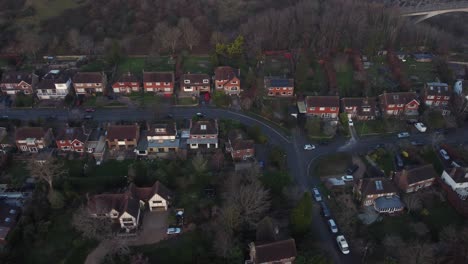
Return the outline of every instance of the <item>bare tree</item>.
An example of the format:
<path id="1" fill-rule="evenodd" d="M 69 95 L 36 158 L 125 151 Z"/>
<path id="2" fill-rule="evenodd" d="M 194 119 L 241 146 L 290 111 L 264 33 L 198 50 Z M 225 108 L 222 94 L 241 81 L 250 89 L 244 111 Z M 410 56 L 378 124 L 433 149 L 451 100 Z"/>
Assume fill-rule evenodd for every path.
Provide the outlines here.
<path id="1" fill-rule="evenodd" d="M 214 244 L 213 242 L 214 249 L 217 255 L 220 256 L 224 258 L 228 257 L 230 251 L 233 247 L 234 243 L 234 240 L 232 231 L 224 229 L 223 227 L 224 223 L 217 221 L 216 221 L 213 228 L 214 228 L 215 237 L 214 238 Z"/>
<path id="2" fill-rule="evenodd" d="M 182 37 L 189 48 L 191 51 L 193 48 L 193 46 L 198 45 L 200 40 L 200 34 L 197 29 L 196 29 L 188 18 L 182 18 L 179 20 L 178 27 L 180 28 L 182 35 Z"/>
<path id="3" fill-rule="evenodd" d="M 213 31 L 210 38 L 210 44 L 214 47 L 217 45 L 215 44 L 225 43 L 226 41 L 226 39 L 224 35 L 219 31 Z"/>
<path id="4" fill-rule="evenodd" d="M 408 195 L 408 194 L 403 197 L 404 204 L 405 203 L 408 210 L 408 214 L 413 210 L 415 210 L 416 211 L 421 209 L 422 207 L 422 203 L 420 199 L 415 195 Z"/>
<path id="5" fill-rule="evenodd" d="M 276 226 L 271 218 L 267 216 L 262 219 L 257 225 L 256 230 L 256 241 L 262 241 L 266 242 L 275 241 L 277 237 L 278 229 L 278 227 Z"/>
<path id="6" fill-rule="evenodd" d="M 169 28 L 164 32 L 160 35 L 162 47 L 165 48 L 170 48 L 172 52 L 174 54 L 182 34 L 180 29 L 177 27 L 171 27 L 173 28 Z"/>
<path id="7" fill-rule="evenodd" d="M 32 54 L 34 59 L 36 59 L 36 53 L 44 46 L 44 42 L 40 35 L 36 33 L 32 32 L 24 32 L 19 34 L 18 39 L 19 44 L 20 42 L 20 47 L 24 52 Z"/>
<path id="8" fill-rule="evenodd" d="M 90 36 L 80 36 L 79 44 L 79 48 L 80 52 L 82 52 L 86 54 L 91 54 L 95 44 L 93 40 Z"/>
<path id="9" fill-rule="evenodd" d="M 76 210 L 73 216 L 72 221 L 72 226 L 80 232 L 81 232 L 84 237 L 91 239 L 95 239 L 101 241 L 110 238 L 112 234 L 111 229 L 111 223 L 108 219 L 92 217 L 89 212 L 87 208 L 83 206 Z"/>
<path id="10" fill-rule="evenodd" d="M 241 223 L 242 219 L 241 218 L 241 214 L 239 209 L 236 205 L 231 203 L 227 203 L 221 208 L 219 216 L 219 223 L 222 223 L 222 225 L 228 232 L 232 232 L 232 231 L 237 229 Z"/>
<path id="11" fill-rule="evenodd" d="M 70 29 L 67 35 L 67 42 L 72 49 L 75 50 L 79 50 L 80 46 L 80 35 L 79 31 L 75 28 L 71 28 L 73 29 Z"/>
<path id="12" fill-rule="evenodd" d="M 432 245 L 428 243 L 420 241 L 414 241 L 409 243 L 404 247 L 399 247 L 400 255 L 400 259 L 402 263 L 415 264 L 425 264 L 434 263 L 435 259 L 434 258 L 434 250 Z"/>
<path id="13" fill-rule="evenodd" d="M 49 188 L 49 192 L 53 190 L 53 183 L 56 178 L 63 176 L 68 174 L 68 171 L 64 168 L 63 163 L 54 158 L 50 158 L 42 162 L 32 162 L 28 165 L 32 176 L 44 181 L 48 184 Z"/>

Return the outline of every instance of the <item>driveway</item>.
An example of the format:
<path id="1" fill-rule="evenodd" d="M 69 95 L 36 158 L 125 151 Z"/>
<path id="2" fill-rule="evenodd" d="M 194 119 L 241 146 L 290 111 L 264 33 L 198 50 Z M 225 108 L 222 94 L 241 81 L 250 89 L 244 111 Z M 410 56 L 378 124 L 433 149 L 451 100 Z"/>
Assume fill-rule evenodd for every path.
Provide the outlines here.
<path id="1" fill-rule="evenodd" d="M 168 225 L 168 219 L 169 211 L 159 211 L 157 212 L 146 212 L 144 216 L 143 221 L 140 232 L 135 239 L 132 239 L 129 243 L 129 245 L 133 246 L 149 244 L 153 244 L 158 242 L 166 238 L 166 233 Z"/>

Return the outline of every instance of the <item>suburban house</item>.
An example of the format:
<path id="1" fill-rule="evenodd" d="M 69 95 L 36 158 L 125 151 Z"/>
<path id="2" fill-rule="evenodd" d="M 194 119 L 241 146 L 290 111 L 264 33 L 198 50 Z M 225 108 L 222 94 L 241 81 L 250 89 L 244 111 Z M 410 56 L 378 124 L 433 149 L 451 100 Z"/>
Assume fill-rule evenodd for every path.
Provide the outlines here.
<path id="1" fill-rule="evenodd" d="M 102 160 L 103 161 L 106 150 L 107 149 L 105 132 L 103 129 L 99 128 L 94 128 L 96 129 L 92 129 L 89 135 L 85 144 L 86 152 L 92 154 L 95 160 L 97 165 L 101 164 Z"/>
<path id="2" fill-rule="evenodd" d="M 164 185 L 158 181 L 151 187 L 138 187 L 133 184 L 131 184 L 125 193 L 115 194 L 104 194 L 94 195 L 88 198 L 88 210 L 91 216 L 102 218 L 108 218 L 112 220 L 112 222 L 119 224 L 121 228 L 127 232 L 134 230 L 138 227 L 141 217 L 141 209 L 143 205 L 147 205 L 150 211 L 166 211 L 173 197 L 172 192 L 167 189 Z"/>
<path id="3" fill-rule="evenodd" d="M 7 72 L 3 73 L 0 85 L 0 88 L 3 93 L 10 95 L 20 93 L 29 94 L 33 94 L 33 89 L 38 81 L 38 76 L 32 73 L 22 72 L 17 72 L 13 71 L 11 72 Z"/>
<path id="4" fill-rule="evenodd" d="M 196 74 L 186 73 L 188 74 L 183 74 L 180 81 L 181 82 L 181 86 L 180 95 L 195 96 L 199 96 L 200 94 L 201 93 L 210 92 L 211 90 L 210 76 L 206 74 Z"/>
<path id="5" fill-rule="evenodd" d="M 211 119 L 201 120 L 196 121 L 190 120 L 190 134 L 187 140 L 187 144 L 189 145 L 190 149 L 207 148 L 218 148 L 218 125 L 217 120 Z"/>
<path id="6" fill-rule="evenodd" d="M 129 94 L 133 92 L 140 92 L 141 90 L 141 83 L 139 79 L 136 76 L 129 72 L 122 74 L 116 82 L 112 84 L 112 89 L 114 93 L 121 94 Z"/>
<path id="7" fill-rule="evenodd" d="M 339 96 L 307 96 L 305 99 L 306 114 L 310 116 L 314 116 L 325 119 L 334 119 L 338 118 L 340 106 Z"/>
<path id="8" fill-rule="evenodd" d="M 76 152 L 83 153 L 85 150 L 85 145 L 89 134 L 86 133 L 83 127 L 63 127 L 65 128 L 60 128 L 56 134 L 55 141 L 58 149 L 64 151 Z"/>
<path id="9" fill-rule="evenodd" d="M 378 111 L 376 105 L 376 97 L 364 98 L 342 98 L 341 101 L 342 111 L 348 114 L 348 117 L 359 120 L 374 120 L 378 114 Z"/>
<path id="10" fill-rule="evenodd" d="M 433 82 L 431 83 L 426 83 L 423 92 L 423 98 L 425 105 L 431 108 L 441 109 L 444 116 L 450 113 L 450 110 L 448 109 L 448 105 L 451 99 L 452 93 L 452 88 L 445 83 Z"/>
<path id="11" fill-rule="evenodd" d="M 441 176 L 442 181 L 448 185 L 451 189 L 457 193 L 461 200 L 466 200 L 468 196 L 468 168 L 459 167 L 455 167 L 450 169 L 444 170 Z"/>
<path id="12" fill-rule="evenodd" d="M 109 149 L 114 150 L 112 149 L 116 149 L 123 150 L 136 148 L 140 134 L 140 129 L 138 123 L 133 125 L 108 125 L 106 132 L 106 141 Z"/>
<path id="13" fill-rule="evenodd" d="M 0 153 L 6 153 L 15 148 L 15 142 L 13 134 L 8 132 L 7 128 L 4 127 L 0 127 Z"/>
<path id="14" fill-rule="evenodd" d="M 240 69 L 235 69 L 229 66 L 220 66 L 215 69 L 215 74 L 214 78 L 215 82 L 215 87 L 216 91 L 224 91 L 225 94 L 232 95 L 240 95 Z"/>
<path id="15" fill-rule="evenodd" d="M 290 97 L 294 95 L 294 79 L 289 78 L 273 77 L 264 77 L 264 85 L 267 95 L 273 97 Z"/>
<path id="16" fill-rule="evenodd" d="M 253 140 L 248 140 L 244 139 L 245 137 L 241 131 L 236 129 L 237 130 L 231 130 L 228 134 L 228 142 L 226 142 L 226 151 L 230 153 L 233 160 L 236 161 L 245 160 L 255 155 L 254 142 Z"/>
<path id="17" fill-rule="evenodd" d="M 180 140 L 177 136 L 176 122 L 167 122 L 169 123 L 149 124 L 147 126 L 148 128 L 146 136 L 147 142 L 147 150 L 148 154 L 175 152 L 179 150 Z"/>
<path id="18" fill-rule="evenodd" d="M 426 165 L 424 165 L 411 168 L 406 168 L 401 171 L 397 172 L 396 173 L 393 179 L 395 183 L 399 188 L 402 192 L 409 193 L 420 191 L 418 190 L 429 187 L 433 185 L 436 178 L 438 176 L 431 163 Z"/>
<path id="19" fill-rule="evenodd" d="M 42 100 L 51 99 L 64 99 L 70 91 L 71 87 L 71 79 L 59 70 L 52 70 L 44 76 L 42 80 L 38 83 L 37 88 L 37 94 L 38 98 Z"/>
<path id="20" fill-rule="evenodd" d="M 417 94 L 414 92 L 409 92 L 387 93 L 385 92 L 379 96 L 380 107 L 383 114 L 387 116 L 401 116 L 414 117 L 419 115 L 418 110 L 420 104 L 417 98 Z"/>
<path id="21" fill-rule="evenodd" d="M 154 92 L 155 94 L 166 95 L 172 95 L 174 92 L 174 86 L 175 80 L 173 72 L 143 72 L 143 82 L 144 92 Z"/>
<path id="22" fill-rule="evenodd" d="M 267 243 L 256 244 L 253 242 L 249 244 L 249 252 L 250 259 L 245 261 L 245 264 L 293 264 L 297 255 L 296 247 L 294 239 L 288 239 L 284 240 Z"/>
<path id="23" fill-rule="evenodd" d="M 364 206 L 374 206 L 374 209 L 380 213 L 392 213 L 404 210 L 404 206 L 403 204 L 397 195 L 397 190 L 392 181 L 391 181 L 386 178 L 382 177 L 377 177 L 375 178 L 366 178 L 360 179 L 354 186 L 353 192 L 360 203 Z"/>
<path id="24" fill-rule="evenodd" d="M 16 129 L 15 134 L 15 140 L 17 148 L 21 151 L 24 152 L 36 153 L 36 152 L 47 147 L 51 144 L 53 136 L 51 127 L 47 129 L 40 127 L 21 127 Z"/>
<path id="25" fill-rule="evenodd" d="M 19 219 L 20 213 L 20 207 L 17 206 L 13 204 L 7 202 L 7 201 L 3 199 L 1 200 L 0 201 L 0 245 L 5 245 L 7 242 L 7 237 L 11 230 L 13 230 L 17 223 Z"/>
<path id="26" fill-rule="evenodd" d="M 77 95 L 94 95 L 97 93 L 103 93 L 106 87 L 107 81 L 106 75 L 102 72 L 79 72 L 74 75 L 73 80 L 73 84 L 75 91 Z"/>

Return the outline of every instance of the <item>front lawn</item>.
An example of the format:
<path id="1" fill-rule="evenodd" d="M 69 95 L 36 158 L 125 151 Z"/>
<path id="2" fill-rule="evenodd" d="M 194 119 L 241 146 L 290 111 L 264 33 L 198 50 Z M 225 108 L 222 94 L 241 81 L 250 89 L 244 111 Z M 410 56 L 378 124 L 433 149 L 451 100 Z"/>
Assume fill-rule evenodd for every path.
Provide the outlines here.
<path id="1" fill-rule="evenodd" d="M 354 124 L 356 132 L 361 136 L 365 135 L 369 135 L 380 134 L 386 133 L 386 126 L 384 121 L 382 120 L 370 120 L 366 121 L 355 121 Z"/>
<path id="2" fill-rule="evenodd" d="M 124 59 L 118 64 L 119 72 L 127 72 L 138 73 L 142 74 L 145 64 L 145 58 L 131 58 L 129 57 Z"/>
<path id="3" fill-rule="evenodd" d="M 32 107 L 34 103 L 34 99 L 33 96 L 29 95 L 25 95 L 20 93 L 18 95 L 17 93 L 14 103 L 15 107 Z"/>
<path id="4" fill-rule="evenodd" d="M 191 73 L 199 73 L 212 74 L 213 70 L 213 67 L 210 56 L 188 56 L 183 58 L 183 69 L 184 73 L 190 72 Z"/>
<path id="5" fill-rule="evenodd" d="M 348 153 L 336 153 L 328 156 L 321 157 L 315 162 L 316 166 L 315 165 L 314 172 L 315 176 L 320 177 L 334 175 L 339 175 L 344 174 L 347 168 L 352 162 L 352 156 Z"/>

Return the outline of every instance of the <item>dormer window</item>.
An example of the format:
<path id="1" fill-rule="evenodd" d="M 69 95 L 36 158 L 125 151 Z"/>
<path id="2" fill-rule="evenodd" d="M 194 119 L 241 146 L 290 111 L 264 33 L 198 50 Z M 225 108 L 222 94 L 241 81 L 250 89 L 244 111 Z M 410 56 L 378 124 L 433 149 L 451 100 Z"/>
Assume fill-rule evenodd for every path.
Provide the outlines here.
<path id="1" fill-rule="evenodd" d="M 165 132 L 165 128 L 157 128 L 154 130 L 158 133 L 164 133 Z"/>
<path id="2" fill-rule="evenodd" d="M 190 80 L 185 79 L 184 82 L 186 84 L 190 84 Z"/>
<path id="3" fill-rule="evenodd" d="M 202 130 L 206 130 L 207 129 L 206 125 L 201 125 L 200 128 Z"/>
<path id="4" fill-rule="evenodd" d="M 209 82 L 209 80 L 207 79 L 203 79 L 203 83 L 206 84 L 210 83 Z"/>

